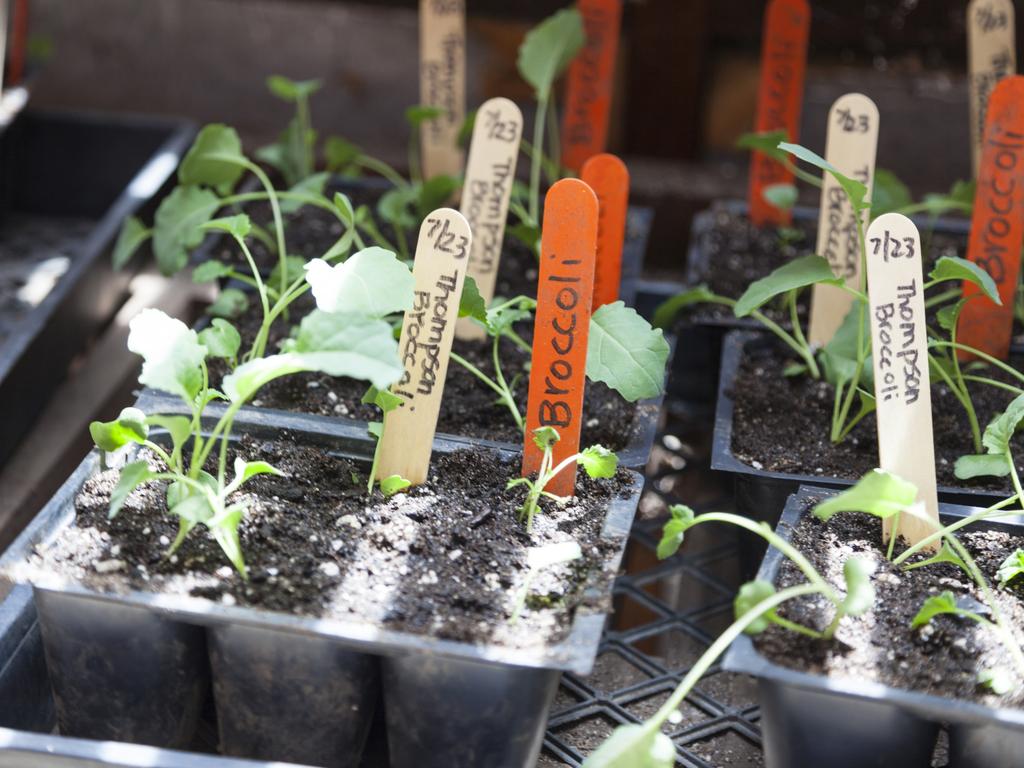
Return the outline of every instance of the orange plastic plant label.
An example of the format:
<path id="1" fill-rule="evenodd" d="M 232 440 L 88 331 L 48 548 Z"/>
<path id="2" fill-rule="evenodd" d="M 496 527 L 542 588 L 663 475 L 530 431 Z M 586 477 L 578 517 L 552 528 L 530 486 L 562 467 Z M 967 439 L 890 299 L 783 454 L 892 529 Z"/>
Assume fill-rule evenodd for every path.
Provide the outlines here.
<path id="1" fill-rule="evenodd" d="M 624 162 L 615 155 L 604 153 L 592 157 L 583 164 L 580 178 L 590 186 L 598 198 L 599 210 L 597 248 L 592 309 L 596 311 L 599 307 L 618 300 L 621 281 L 622 255 L 625 237 L 629 189 L 629 172 Z"/>
<path id="2" fill-rule="evenodd" d="M 552 449 L 555 465 L 579 451 L 579 447 L 598 227 L 598 199 L 588 185 L 577 179 L 565 179 L 552 186 L 545 199 L 537 303 L 525 430 L 522 472 L 524 476 L 539 470 L 544 453 L 534 444 L 534 430 L 547 426 L 555 428 L 561 437 Z M 572 496 L 575 488 L 576 464 L 572 463 L 546 485 L 546 490 L 557 495 Z"/>
<path id="3" fill-rule="evenodd" d="M 764 18 L 761 65 L 755 126 L 757 132 L 785 130 L 790 141 L 796 143 L 799 138 L 799 125 L 805 76 L 807 43 L 810 23 L 810 11 L 806 0 L 770 0 Z M 755 225 L 775 224 L 779 225 L 790 224 L 791 212 L 776 207 L 766 201 L 763 195 L 765 189 L 774 185 L 791 183 L 793 179 L 791 172 L 777 162 L 759 152 L 753 152 L 751 158 L 748 199 L 751 219 Z"/>
<path id="4" fill-rule="evenodd" d="M 1008 356 L 1012 332 L 1014 298 L 1018 282 L 1021 248 L 1024 241 L 1024 76 L 1013 75 L 1003 79 L 993 90 L 989 102 L 967 254 L 967 258 L 985 269 L 997 285 L 1002 305 L 997 305 L 985 296 L 975 296 L 980 290 L 972 283 L 964 283 L 964 297 L 973 297 L 963 308 L 958 327 L 958 341 L 1004 360 Z"/>
<path id="5" fill-rule="evenodd" d="M 565 109 L 562 127 L 563 165 L 575 172 L 579 171 L 586 160 L 604 151 L 606 146 L 622 10 L 622 0 L 579 0 L 578 7 L 583 19 L 587 44 L 569 67 Z"/>

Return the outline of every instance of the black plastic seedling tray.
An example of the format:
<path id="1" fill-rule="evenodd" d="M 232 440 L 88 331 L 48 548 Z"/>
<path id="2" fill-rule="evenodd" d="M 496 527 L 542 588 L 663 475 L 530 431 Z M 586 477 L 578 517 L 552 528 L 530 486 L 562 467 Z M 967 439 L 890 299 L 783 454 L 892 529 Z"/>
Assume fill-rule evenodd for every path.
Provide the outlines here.
<path id="1" fill-rule="evenodd" d="M 394 768 L 462 765 L 521 766 L 532 764 L 541 746 L 547 714 L 563 670 L 585 674 L 592 666 L 606 616 L 602 611 L 580 608 L 564 641 L 540 649 L 514 649 L 458 642 L 376 628 L 366 624 L 289 616 L 192 598 L 131 592 L 122 595 L 98 594 L 69 581 L 34 587 L 34 600 L 41 620 L 50 678 L 76 679 L 79 691 L 99 690 L 101 676 L 108 687 L 92 709 L 83 699 L 78 709 L 96 737 L 125 741 L 125 722 L 143 708 L 146 721 L 160 720 L 161 731 L 144 733 L 146 739 L 174 740 L 176 733 L 186 747 L 200 715 L 201 691 L 207 683 L 206 648 L 210 648 L 213 690 L 232 692 L 231 718 L 252 719 L 268 731 L 283 731 L 290 718 L 298 718 L 312 735 L 322 736 L 320 727 L 308 727 L 320 717 L 325 731 L 348 729 L 346 749 L 336 746 L 333 765 L 357 765 L 376 697 L 383 696 L 387 718 L 390 759 Z M 319 421 L 303 415 L 241 414 L 234 433 L 267 440 L 288 429 L 300 442 L 353 458 L 368 460 L 374 445 L 353 423 Z M 44 547 L 74 518 L 74 497 L 84 481 L 100 467 L 95 451 L 85 460 L 0 560 L 0 569 L 8 572 L 37 548 Z M 603 570 L 617 571 L 639 498 L 643 480 L 634 473 L 631 495 L 612 501 L 601 533 L 609 545 Z M 93 668 L 82 659 L 111 658 L 110 647 L 116 647 L 120 691 L 109 691 L 109 672 L 92 679 Z M 273 679 L 302 681 L 300 699 L 280 699 Z M 338 684 L 323 669 L 340 670 L 342 684 L 329 699 L 317 699 L 318 687 Z M 434 451 L 453 451 L 464 445 L 438 439 Z M 233 726 L 219 713 L 222 742 Z"/>
<path id="2" fill-rule="evenodd" d="M 750 637 L 742 636 L 733 643 L 722 664 L 728 670 L 758 677 L 761 707 L 761 725 L 766 763 L 770 768 L 789 766 L 829 766 L 833 768 L 927 768 L 930 764 L 941 723 L 949 729 L 949 768 L 990 768 L 1019 765 L 1024 751 L 1024 712 L 1016 709 L 994 709 L 978 704 L 904 690 L 869 681 L 826 677 L 783 667 L 759 655 Z M 809 499 L 835 495 L 835 490 L 803 485 L 786 503 L 776 532 L 786 540 L 804 513 Z M 774 584 L 782 562 L 782 553 L 770 547 L 756 577 Z M 940 515 L 945 523 L 970 515 L 975 508 L 940 504 Z M 1015 518 L 1011 521 L 979 523 L 977 527 L 1024 532 L 1024 520 Z"/>
<path id="3" fill-rule="evenodd" d="M 15 256 L 29 263 L 55 257 L 68 258 L 67 267 L 45 298 L 0 326 L 0 463 L 10 455 L 59 384 L 72 360 L 109 321 L 125 299 L 131 271 L 114 272 L 110 258 L 122 221 L 129 215 L 151 215 L 195 131 L 192 125 L 184 121 L 133 117 L 26 111 L 0 135 L 0 270 L 13 269 Z"/>

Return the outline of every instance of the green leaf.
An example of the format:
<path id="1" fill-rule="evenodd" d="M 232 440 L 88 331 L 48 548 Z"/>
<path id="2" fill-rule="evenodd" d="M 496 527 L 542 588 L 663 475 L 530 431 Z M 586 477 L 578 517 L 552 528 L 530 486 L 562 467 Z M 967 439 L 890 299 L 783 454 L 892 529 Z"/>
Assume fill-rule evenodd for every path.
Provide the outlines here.
<path id="1" fill-rule="evenodd" d="M 93 421 L 89 427 L 90 434 L 96 446 L 105 452 L 112 452 L 130 443 L 143 444 L 148 436 L 148 427 L 145 413 L 135 407 L 128 407 L 123 409 L 115 420 L 107 422 Z"/>
<path id="2" fill-rule="evenodd" d="M 660 731 L 636 724 L 619 725 L 606 740 L 591 754 L 584 761 L 583 768 L 672 768 L 675 764 L 675 747 L 670 738 Z"/>
<path id="3" fill-rule="evenodd" d="M 246 510 L 245 503 L 239 503 L 226 508 L 223 513 L 211 520 L 208 524 L 215 539 L 228 559 L 243 578 L 246 578 L 246 569 L 241 549 L 238 531 L 239 526 Z"/>
<path id="4" fill-rule="evenodd" d="M 862 477 L 854 486 L 839 494 L 818 504 L 812 513 L 825 522 L 838 512 L 864 512 L 884 519 L 900 513 L 914 504 L 917 494 L 916 486 L 894 474 L 879 469 L 875 469 Z"/>
<path id="5" fill-rule="evenodd" d="M 322 87 L 321 81 L 317 79 L 299 81 L 295 81 L 280 75 L 271 75 L 266 80 L 266 85 L 271 93 L 284 101 L 295 102 L 301 99 L 306 99 Z"/>
<path id="6" fill-rule="evenodd" d="M 996 575 L 999 582 L 1000 586 L 1004 586 L 1012 580 L 1024 573 L 1024 550 L 1018 548 L 1007 557 L 1000 565 Z"/>
<path id="7" fill-rule="evenodd" d="M 374 386 L 370 386 L 361 398 L 361 403 L 375 405 L 380 408 L 383 413 L 389 412 L 400 406 L 404 400 L 400 396 L 393 394 L 389 389 L 381 389 Z"/>
<path id="8" fill-rule="evenodd" d="M 554 427 L 546 426 L 533 430 L 533 439 L 534 443 L 542 452 L 552 446 L 560 440 L 560 435 Z"/>
<path id="9" fill-rule="evenodd" d="M 520 296 L 515 300 L 508 302 L 495 302 L 499 305 L 486 311 L 486 324 L 489 334 L 493 337 L 502 335 L 516 323 L 530 319 L 536 306 L 535 300 L 525 296 Z"/>
<path id="10" fill-rule="evenodd" d="M 242 151 L 242 145 L 237 133 L 233 128 L 223 124 L 210 124 L 202 128 L 178 169 L 179 182 L 183 185 L 201 185 L 215 188 L 221 196 L 229 194 L 245 171 L 244 165 L 247 161 Z"/>
<path id="11" fill-rule="evenodd" d="M 469 147 L 475 125 L 477 110 L 474 109 L 467 112 L 458 133 L 457 142 L 458 146 L 465 149 Z"/>
<path id="12" fill-rule="evenodd" d="M 223 288 L 215 300 L 207 309 L 207 313 L 216 317 L 235 318 L 245 312 L 249 305 L 249 298 L 242 290 L 235 288 Z"/>
<path id="13" fill-rule="evenodd" d="M 146 421 L 148 426 L 166 429 L 171 438 L 173 447 L 176 452 L 184 445 L 191 435 L 191 420 L 185 416 L 155 415 L 148 417 Z"/>
<path id="14" fill-rule="evenodd" d="M 322 172 L 310 175 L 294 184 L 288 191 L 291 193 L 323 198 L 323 193 L 329 179 L 330 173 Z M 280 210 L 287 215 L 296 212 L 306 204 L 298 200 L 282 199 L 279 202 Z"/>
<path id="15" fill-rule="evenodd" d="M 475 280 L 472 276 L 467 275 L 464 280 L 463 290 L 460 300 L 459 312 L 458 317 L 470 317 L 477 320 L 483 324 L 487 323 L 487 311 L 485 303 L 479 292 L 477 284 Z"/>
<path id="16" fill-rule="evenodd" d="M 520 222 L 507 227 L 506 231 L 509 236 L 517 240 L 532 252 L 538 255 L 541 236 L 541 231 L 538 226 L 526 223 Z"/>
<path id="17" fill-rule="evenodd" d="M 306 265 L 306 276 L 320 310 L 333 313 L 343 312 L 378 317 L 410 309 L 413 302 L 413 277 L 409 268 L 390 251 L 376 246 L 361 250 L 342 263 L 333 266 L 320 259 L 314 259 Z"/>
<path id="18" fill-rule="evenodd" d="M 306 261 L 302 256 L 289 255 L 284 260 L 284 285 L 291 285 L 297 280 L 305 274 Z M 271 272 L 270 277 L 266 280 L 266 284 L 272 287 L 280 286 L 282 278 L 282 265 L 279 259 Z"/>
<path id="19" fill-rule="evenodd" d="M 449 203 L 459 186 L 459 181 L 454 177 L 447 175 L 436 175 L 418 186 L 417 193 L 416 208 L 420 218 L 426 218 L 432 211 Z"/>
<path id="20" fill-rule="evenodd" d="M 1005 454 L 1009 449 L 1009 443 L 1024 415 L 1024 395 L 1019 395 L 1009 404 L 1004 412 L 993 418 L 985 430 L 982 441 L 989 453 L 994 454 Z"/>
<path id="21" fill-rule="evenodd" d="M 161 202 L 155 214 L 153 234 L 153 249 L 160 271 L 166 276 L 172 276 L 185 267 L 188 261 L 188 250 L 196 247 L 202 242 L 205 233 L 201 226 L 211 219 L 220 206 L 220 199 L 210 190 L 187 186 L 178 186 Z"/>
<path id="22" fill-rule="evenodd" d="M 153 479 L 157 473 L 151 471 L 145 459 L 125 464 L 121 469 L 118 481 L 111 494 L 108 515 L 110 519 L 116 517 L 124 505 L 129 495 L 139 486 Z"/>
<path id="23" fill-rule="evenodd" d="M 348 196 L 340 192 L 335 192 L 333 199 L 334 204 L 341 214 L 346 223 L 350 225 L 354 224 L 356 218 L 356 214 L 350 199 Z"/>
<path id="24" fill-rule="evenodd" d="M 849 383 L 856 373 L 858 352 L 858 322 L 863 321 L 863 338 L 870 339 L 870 313 L 865 311 L 862 315 L 856 301 L 851 307 L 832 339 L 822 348 L 819 354 L 826 380 L 835 387 L 844 386 Z M 867 361 L 862 369 L 860 385 L 872 389 L 871 363 Z"/>
<path id="25" fill-rule="evenodd" d="M 586 362 L 586 375 L 590 380 L 605 383 L 629 402 L 655 397 L 664 391 L 665 369 L 670 349 L 661 329 L 655 329 L 633 309 L 626 307 L 623 301 L 616 301 L 600 307 L 591 317 Z"/>
<path id="26" fill-rule="evenodd" d="M 416 203 L 418 193 L 414 187 L 390 189 L 382 195 L 377 204 L 377 212 L 381 219 L 390 224 L 396 229 L 407 230 L 413 228 L 417 223 L 411 212 L 410 208 Z"/>
<path id="27" fill-rule="evenodd" d="M 871 577 L 875 570 L 875 563 L 867 557 L 861 556 L 852 556 L 845 561 L 843 569 L 847 595 L 841 605 L 849 616 L 859 616 L 872 608 L 875 598 L 875 592 Z"/>
<path id="28" fill-rule="evenodd" d="M 968 567 L 961 557 L 951 548 L 948 542 L 944 542 L 939 552 L 932 556 L 915 562 L 911 565 L 905 567 L 906 570 L 938 564 L 951 564 L 962 570 L 968 577 L 974 578 Z"/>
<path id="29" fill-rule="evenodd" d="M 380 480 L 380 489 L 385 497 L 390 497 L 411 486 L 411 482 L 397 474 L 394 474 Z"/>
<path id="30" fill-rule="evenodd" d="M 688 307 L 697 304 L 713 302 L 718 297 L 706 285 L 698 285 L 667 300 L 657 307 L 652 318 L 653 327 L 665 329 L 671 326 L 679 312 Z"/>
<path id="31" fill-rule="evenodd" d="M 206 328 L 199 333 L 199 340 L 207 349 L 209 355 L 216 358 L 235 359 L 241 344 L 241 337 L 236 328 L 229 322 L 220 318 L 212 318 L 211 326 Z"/>
<path id="32" fill-rule="evenodd" d="M 189 403 L 194 400 L 202 384 L 201 364 L 205 358 L 207 350 L 199 341 L 196 333 L 179 320 L 169 317 L 158 309 L 145 309 L 129 322 L 130 331 L 127 345 L 129 350 L 143 357 L 144 362 L 139 381 L 142 385 L 180 396 Z"/>
<path id="33" fill-rule="evenodd" d="M 948 332 L 952 331 L 957 327 L 958 320 L 963 308 L 968 300 L 967 298 L 962 298 L 955 302 L 941 307 L 936 313 L 936 317 L 937 321 L 942 328 Z"/>
<path id="34" fill-rule="evenodd" d="M 204 223 L 201 228 L 208 231 L 214 230 L 224 232 L 232 235 L 240 239 L 244 239 L 251 232 L 251 223 L 249 217 L 245 214 L 237 214 L 232 216 L 217 218 Z"/>
<path id="35" fill-rule="evenodd" d="M 835 276 L 828 261 L 820 256 L 811 254 L 794 260 L 778 268 L 769 275 L 752 283 L 736 303 L 734 312 L 737 317 L 745 317 L 776 296 L 794 290 L 815 284 L 842 285 L 844 280 Z"/>
<path id="36" fill-rule="evenodd" d="M 342 137 L 336 136 L 330 136 L 325 140 L 324 149 L 327 171 L 334 173 L 351 171 L 357 159 L 363 154 L 358 147 Z"/>
<path id="37" fill-rule="evenodd" d="M 119 271 L 126 265 L 137 250 L 144 242 L 152 236 L 153 232 L 145 226 L 138 217 L 132 216 L 125 219 L 114 246 L 112 257 L 113 268 Z"/>
<path id="38" fill-rule="evenodd" d="M 946 614 L 956 615 L 974 620 L 979 618 L 968 611 L 959 607 L 953 593 L 947 590 L 938 595 L 927 598 L 920 609 L 911 622 L 911 628 L 915 629 L 928 623 L 936 616 Z"/>
<path id="39" fill-rule="evenodd" d="M 406 109 L 404 115 L 406 120 L 412 129 L 416 130 L 420 127 L 422 123 L 438 118 L 445 114 L 444 108 L 427 105 L 415 105 Z"/>
<path id="40" fill-rule="evenodd" d="M 850 178 L 843 174 L 834 166 L 809 149 L 793 143 L 783 142 L 779 144 L 779 149 L 789 153 L 801 160 L 827 172 L 832 176 L 845 192 L 854 210 L 859 211 L 864 210 L 870 203 L 865 201 L 867 193 L 867 186 L 859 181 Z"/>
<path id="41" fill-rule="evenodd" d="M 581 452 L 578 460 L 590 477 L 595 478 L 609 478 L 614 477 L 618 464 L 618 459 L 615 453 L 600 445 L 593 445 Z"/>
<path id="42" fill-rule="evenodd" d="M 276 468 L 267 462 L 261 461 L 247 462 L 237 456 L 234 461 L 234 466 L 235 478 L 232 484 L 236 490 L 251 478 L 261 474 L 271 474 L 277 476 L 285 476 L 285 473 Z"/>
<path id="43" fill-rule="evenodd" d="M 875 218 L 885 213 L 894 211 L 911 205 L 913 201 L 909 188 L 891 171 L 883 168 L 876 168 L 873 183 L 871 217 Z"/>
<path id="44" fill-rule="evenodd" d="M 984 669 L 979 672 L 977 678 L 979 685 L 988 689 L 995 694 L 1001 696 L 1007 694 L 1015 688 L 1016 684 L 1012 673 L 1007 669 L 1003 667 Z"/>
<path id="45" fill-rule="evenodd" d="M 785 210 L 790 210 L 795 206 L 798 198 L 798 191 L 795 185 L 788 183 L 771 184 L 764 188 L 762 194 L 765 201 L 778 208 Z"/>
<path id="46" fill-rule="evenodd" d="M 671 518 L 664 526 L 662 536 L 657 547 L 657 558 L 665 559 L 675 554 L 683 543 L 685 532 L 692 524 L 695 517 L 693 510 L 687 506 L 679 504 L 675 504 L 669 507 Z"/>
<path id="47" fill-rule="evenodd" d="M 789 154 L 783 150 L 779 148 L 780 144 L 785 143 L 789 138 L 786 130 L 774 130 L 762 132 L 752 132 L 741 135 L 736 143 L 737 148 L 760 152 L 770 158 L 780 162 L 789 161 Z"/>
<path id="48" fill-rule="evenodd" d="M 770 582 L 758 579 L 747 582 L 741 586 L 734 600 L 734 619 L 740 619 L 764 600 L 772 596 L 776 591 L 774 587 Z M 770 623 L 770 612 L 767 612 L 747 626 L 745 633 L 751 635 L 758 635 L 767 629 Z"/>
<path id="49" fill-rule="evenodd" d="M 194 283 L 203 283 L 212 282 L 221 278 L 229 276 L 232 272 L 232 268 L 224 263 L 214 260 L 210 260 L 202 263 L 194 268 L 192 278 Z"/>
<path id="50" fill-rule="evenodd" d="M 977 477 L 1006 477 L 1010 472 L 1010 466 L 1004 454 L 984 454 L 980 455 L 965 455 L 958 458 L 955 464 L 954 473 L 958 479 L 965 480 Z"/>
<path id="51" fill-rule="evenodd" d="M 296 338 L 287 340 L 284 353 L 243 363 L 223 380 L 223 390 L 231 402 L 245 402 L 262 386 L 278 377 L 304 371 L 322 372 L 332 376 L 344 376 L 371 381 L 377 387 L 383 389 L 398 379 L 404 373 L 398 357 L 398 349 L 389 324 L 385 321 L 313 311 L 303 319 Z"/>
<path id="52" fill-rule="evenodd" d="M 180 480 L 172 481 L 167 487 L 166 498 L 168 509 L 172 511 L 190 497 L 197 496 L 205 501 L 207 497 L 204 491 Z M 185 510 L 187 519 L 192 523 L 203 522 L 211 518 L 214 512 L 207 502 L 205 509 L 199 505 L 192 505 Z M 218 480 L 203 469 L 195 480 L 201 485 L 217 494 L 219 489 Z"/>
<path id="53" fill-rule="evenodd" d="M 520 75 L 533 87 L 538 101 L 546 101 L 555 81 L 585 44 L 585 34 L 582 16 L 578 10 L 571 8 L 558 11 L 527 33 L 519 49 L 517 64 Z"/>
<path id="54" fill-rule="evenodd" d="M 938 281 L 959 280 L 970 282 L 979 287 L 986 296 L 998 305 L 1002 304 L 996 285 L 990 275 L 982 268 L 973 262 L 959 257 L 947 256 L 941 256 L 929 275 L 930 279 Z"/>

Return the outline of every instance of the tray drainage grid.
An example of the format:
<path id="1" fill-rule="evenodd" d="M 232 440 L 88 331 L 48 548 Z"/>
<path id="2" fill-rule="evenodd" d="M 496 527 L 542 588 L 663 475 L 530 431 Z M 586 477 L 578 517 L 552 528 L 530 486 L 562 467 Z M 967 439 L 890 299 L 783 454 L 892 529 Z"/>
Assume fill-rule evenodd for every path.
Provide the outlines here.
<path id="1" fill-rule="evenodd" d="M 709 469 L 712 415 L 669 401 L 667 415 L 647 469 L 647 483 L 624 561 L 624 572 L 615 585 L 615 611 L 606 629 L 594 670 L 586 677 L 564 674 L 554 705 L 538 766 L 577 766 L 620 724 L 641 722 L 658 710 L 713 639 L 732 622 L 732 598 L 741 583 L 737 532 L 724 526 L 708 525 L 691 530 L 677 556 L 658 562 L 655 552 L 669 504 L 684 503 L 699 511 L 731 509 L 730 487 Z M 676 745 L 676 765 L 704 768 L 740 768 L 763 765 L 756 686 L 754 679 L 724 672 L 715 664 L 701 680 L 680 708 L 682 720 L 663 728 Z"/>

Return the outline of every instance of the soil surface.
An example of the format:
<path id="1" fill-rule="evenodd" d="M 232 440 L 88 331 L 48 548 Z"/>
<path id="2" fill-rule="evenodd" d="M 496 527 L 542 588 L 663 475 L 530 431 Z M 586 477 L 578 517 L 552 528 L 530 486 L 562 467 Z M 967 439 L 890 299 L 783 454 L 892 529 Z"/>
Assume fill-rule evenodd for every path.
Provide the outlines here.
<path id="1" fill-rule="evenodd" d="M 496 393 L 462 365 L 452 360 L 449 365 L 438 423 L 438 432 L 462 436 L 518 443 L 523 438 L 508 408 L 497 402 Z M 317 373 L 300 373 L 278 379 L 260 389 L 252 403 L 257 406 L 299 412 L 366 420 L 380 420 L 379 408 L 359 402 L 368 388 L 368 382 Z M 640 406 L 626 401 L 617 393 L 602 383 L 588 381 L 584 393 L 584 421 L 580 445 L 602 444 L 615 452 L 624 448 L 639 428 Z M 514 390 L 520 413 L 526 412 L 530 355 L 509 340 L 503 339 L 499 347 L 503 374 Z M 455 340 L 453 350 L 488 376 L 494 378 L 492 339 L 478 342 Z M 290 322 L 276 322 L 267 349 L 272 350 L 314 305 L 307 293 L 294 304 Z M 262 320 L 262 313 L 257 303 L 233 322 L 242 334 L 242 350 L 250 348 Z M 216 387 L 227 372 L 225 362 L 218 360 L 211 363 L 211 384 Z M 517 331 L 529 341 L 531 326 L 520 324 Z"/>
<path id="2" fill-rule="evenodd" d="M 614 575 L 604 567 L 614 545 L 599 538 L 610 501 L 627 495 L 630 480 L 623 471 L 611 480 L 594 481 L 580 472 L 575 499 L 563 506 L 545 501 L 529 534 L 516 512 L 524 497 L 524 489 L 505 490 L 506 481 L 517 474 L 518 465 L 480 449 L 433 456 L 428 483 L 385 500 L 378 491 L 368 498 L 362 466 L 299 443 L 287 433 L 271 443 L 244 438 L 236 451 L 247 460 L 266 460 L 287 475 L 254 477 L 235 498 L 250 503 L 239 532 L 251 578 L 245 582 L 231 567 L 211 536 L 200 525 L 172 557 L 165 556 L 178 524 L 166 510 L 164 483 L 152 483 L 134 491 L 117 519 L 107 520 L 108 501 L 119 476 L 114 469 L 89 478 L 75 500 L 77 517 L 52 546 L 32 556 L 27 576 L 37 581 L 57 573 L 103 593 L 136 590 L 203 597 L 218 602 L 306 616 L 365 622 L 393 630 L 475 643 L 491 643 L 511 647 L 542 647 L 565 637 L 578 607 L 596 602 L 582 591 L 596 585 L 602 610 Z M 584 557 L 540 571 L 528 582 L 527 551 L 532 547 L 576 540 Z M 517 622 L 510 621 L 525 593 L 525 603 Z M 155 469 L 159 462 L 142 452 Z"/>
<path id="3" fill-rule="evenodd" d="M 826 381 L 816 381 L 807 376 L 783 376 L 785 367 L 796 360 L 779 344 L 769 341 L 747 345 L 741 360 L 738 376 L 729 392 L 734 401 L 734 409 L 731 450 L 737 459 L 757 469 L 798 474 L 857 479 L 878 465 L 876 423 L 874 414 L 867 415 L 840 444 L 833 444 L 829 437 L 835 391 Z M 994 478 L 957 479 L 953 472 L 956 460 L 962 455 L 975 453 L 967 413 L 944 383 L 932 383 L 933 428 L 937 479 L 940 485 L 1010 492 L 1009 480 Z M 1014 398 L 1013 393 L 987 385 L 970 383 L 969 387 L 981 430 Z M 1024 472 L 1024 434 L 1018 432 L 1012 442 L 1019 470 Z M 988 368 L 983 375 L 1000 380 L 1008 378 L 996 369 Z"/>
<path id="4" fill-rule="evenodd" d="M 1012 660 L 995 633 L 970 620 L 942 614 L 918 629 L 910 629 L 912 620 L 928 597 L 950 590 L 959 602 L 987 615 L 982 593 L 960 569 L 948 564 L 932 565 L 905 572 L 885 559 L 879 520 L 866 515 L 841 513 L 826 524 L 806 514 L 793 532 L 792 542 L 835 587 L 844 590 L 843 563 L 851 555 L 868 556 L 878 565 L 872 579 L 877 594 L 873 609 L 862 616 L 844 618 L 831 644 L 772 626 L 754 639 L 757 649 L 776 664 L 837 678 L 866 680 L 923 693 L 971 701 L 989 706 L 1018 707 L 1024 702 L 1024 688 L 1017 678 L 1017 688 L 1000 697 L 979 686 L 976 679 L 980 671 L 1000 667 L 1013 670 Z M 973 527 L 957 534 L 993 586 L 997 569 L 1006 557 L 1024 543 L 1024 536 Z M 831 621 L 831 604 L 815 596 L 787 602 L 778 612 L 787 619 L 821 630 Z M 1003 588 L 993 588 L 1000 611 L 1012 627 L 1024 627 L 1024 584 L 1020 579 Z M 807 582 L 805 577 L 787 560 L 775 582 L 779 588 Z"/>

